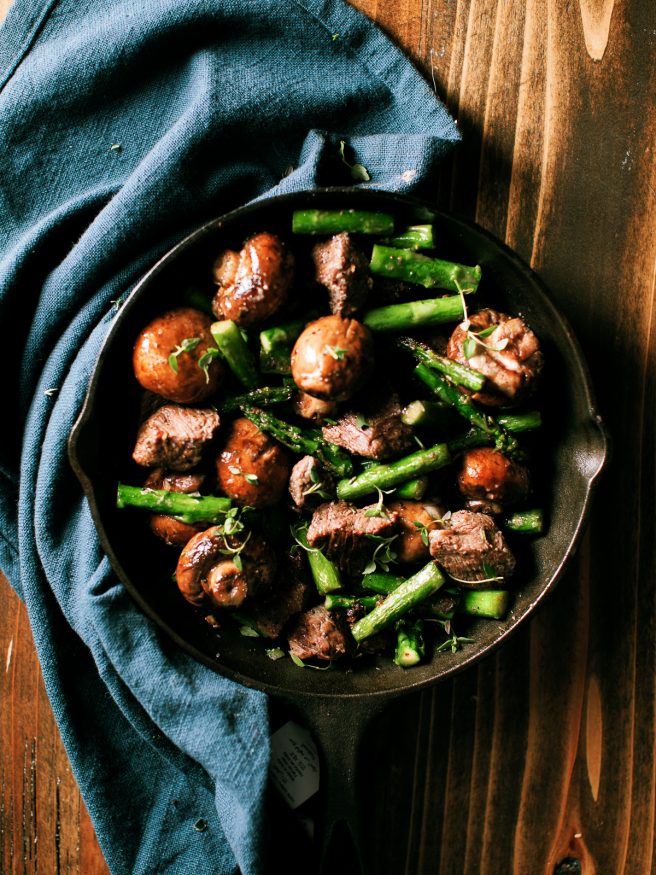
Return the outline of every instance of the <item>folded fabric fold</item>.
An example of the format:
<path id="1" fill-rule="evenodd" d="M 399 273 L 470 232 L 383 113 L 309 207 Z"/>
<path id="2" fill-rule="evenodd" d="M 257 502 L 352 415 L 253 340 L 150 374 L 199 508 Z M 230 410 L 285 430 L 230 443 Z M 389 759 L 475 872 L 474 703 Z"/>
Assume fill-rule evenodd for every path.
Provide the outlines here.
<path id="1" fill-rule="evenodd" d="M 198 224 L 254 198 L 326 184 L 341 138 L 345 140 L 372 177 L 366 186 L 411 193 L 429 185 L 438 163 L 459 138 L 456 127 L 430 88 L 393 44 L 365 17 L 339 0 L 149 0 L 106 0 L 102 5 L 88 0 L 15 0 L 0 34 L 0 126 L 6 156 L 0 183 L 0 318 L 5 329 L 4 373 L 11 413 L 0 437 L 0 565 L 26 603 L 48 692 L 63 739 L 111 871 L 123 875 L 146 873 L 260 873 L 265 865 L 261 843 L 269 750 L 266 697 L 227 681 L 177 649 L 138 609 L 116 578 L 99 544 L 87 504 L 66 458 L 67 438 L 81 407 L 99 348 L 122 298 L 157 257 Z"/>

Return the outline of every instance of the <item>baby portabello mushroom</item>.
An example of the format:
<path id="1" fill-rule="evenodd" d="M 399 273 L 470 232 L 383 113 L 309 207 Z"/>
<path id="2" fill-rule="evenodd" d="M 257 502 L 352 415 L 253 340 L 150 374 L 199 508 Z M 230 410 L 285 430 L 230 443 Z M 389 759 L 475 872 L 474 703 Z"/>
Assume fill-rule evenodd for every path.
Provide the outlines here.
<path id="1" fill-rule="evenodd" d="M 214 394 L 222 383 L 225 368 L 218 358 L 205 356 L 207 349 L 216 348 L 210 332 L 212 320 L 208 315 L 192 308 L 185 307 L 168 311 L 148 324 L 138 336 L 133 352 L 133 365 L 136 378 L 144 388 L 168 400 L 184 404 L 198 403 Z"/>
<path id="2" fill-rule="evenodd" d="M 232 423 L 227 439 L 217 459 L 216 466 L 219 485 L 223 492 L 242 506 L 249 506 L 258 509 L 274 506 L 283 496 L 287 487 L 291 466 L 289 454 L 279 443 L 259 429 L 250 419 L 241 416 Z"/>
<path id="3" fill-rule="evenodd" d="M 463 454 L 461 470 L 458 476 L 458 486 L 461 493 L 467 499 L 467 507 L 471 510 L 480 510 L 491 513 L 501 513 L 508 507 L 520 503 L 526 499 L 530 490 L 529 471 L 525 466 L 508 458 L 497 450 L 489 447 L 482 447 L 469 450 Z"/>
<path id="4" fill-rule="evenodd" d="M 444 516 L 444 510 L 436 505 L 414 500 L 397 500 L 389 502 L 385 505 L 387 511 L 397 515 L 398 529 L 398 536 L 394 545 L 397 562 L 404 564 L 426 563 L 430 558 L 428 535 Z"/>
<path id="5" fill-rule="evenodd" d="M 450 337 L 447 348 L 448 357 L 477 371 L 487 378 L 487 383 L 483 390 L 472 395 L 475 400 L 485 405 L 509 407 L 521 403 L 533 390 L 543 366 L 543 357 L 537 337 L 520 317 L 514 317 L 489 309 L 483 309 L 469 318 L 469 327 L 466 331 L 462 324 L 457 327 Z"/>
<path id="6" fill-rule="evenodd" d="M 337 402 L 322 400 L 304 392 L 300 391 L 294 401 L 294 412 L 302 418 L 321 423 L 327 418 L 333 418 L 337 412 L 338 407 Z"/>
<path id="7" fill-rule="evenodd" d="M 276 568 L 275 555 L 264 539 L 254 531 L 242 537 L 226 536 L 221 526 L 215 526 L 194 536 L 183 549 L 176 568 L 176 582 L 183 596 L 192 604 L 199 606 L 207 599 L 217 608 L 238 608 L 246 599 L 255 595 L 270 586 L 275 576 Z"/>
<path id="8" fill-rule="evenodd" d="M 239 253 L 229 250 L 221 254 L 215 262 L 213 272 L 218 289 L 212 303 L 213 312 L 220 319 L 230 319 L 244 328 L 263 321 L 275 313 L 286 300 L 294 278 L 294 263 L 292 254 L 287 252 L 281 240 L 270 232 L 261 232 L 248 239 Z"/>
<path id="9" fill-rule="evenodd" d="M 300 390 L 320 399 L 331 401 L 343 401 L 351 397 L 368 379 L 374 365 L 373 340 L 370 332 L 361 322 L 336 315 L 323 317 L 309 324 L 298 338 L 293 348 L 291 360 L 292 377 Z"/>

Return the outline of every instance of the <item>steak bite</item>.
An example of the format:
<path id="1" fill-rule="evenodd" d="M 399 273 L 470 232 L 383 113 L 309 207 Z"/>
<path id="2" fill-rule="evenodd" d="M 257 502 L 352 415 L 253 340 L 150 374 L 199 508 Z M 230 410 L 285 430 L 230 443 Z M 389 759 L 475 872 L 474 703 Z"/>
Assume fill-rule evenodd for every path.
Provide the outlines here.
<path id="1" fill-rule="evenodd" d="M 161 407 L 144 421 L 139 430 L 133 454 L 134 461 L 139 465 L 151 467 L 161 467 L 181 472 L 188 471 L 199 464 L 207 447 L 214 439 L 220 424 L 219 415 L 212 409 L 186 408 L 168 404 Z"/>
<path id="2" fill-rule="evenodd" d="M 345 501 L 335 501 L 322 504 L 314 513 L 307 534 L 308 544 L 312 547 L 325 548 L 326 555 L 338 565 L 340 569 L 350 574 L 361 574 L 369 562 L 381 538 L 393 537 L 396 533 L 398 514 L 392 511 L 379 511 L 378 504 L 360 509 Z"/>
<path id="3" fill-rule="evenodd" d="M 302 660 L 313 658 L 329 661 L 339 658 L 347 653 L 349 644 L 347 627 L 341 617 L 327 610 L 322 606 L 317 606 L 300 615 L 291 632 L 288 640 L 290 652 L 296 657 Z"/>
<path id="4" fill-rule="evenodd" d="M 293 466 L 289 481 L 289 491 L 296 508 L 301 509 L 308 504 L 316 504 L 329 497 L 333 490 L 334 486 L 333 478 L 326 472 L 314 457 L 309 455 L 303 457 Z"/>
<path id="5" fill-rule="evenodd" d="M 429 536 L 430 554 L 443 569 L 464 587 L 477 588 L 485 587 L 491 578 L 512 576 L 515 566 L 515 560 L 506 543 L 502 534 L 489 514 L 464 511 L 455 512 L 444 524 L 444 528 L 430 531 Z"/>
<path id="6" fill-rule="evenodd" d="M 313 248 L 312 253 L 316 270 L 316 281 L 328 289 L 331 310 L 333 314 L 345 317 L 351 316 L 362 307 L 373 285 L 373 280 L 369 272 L 368 260 L 364 254 L 355 244 L 350 234 L 342 232 L 323 242 L 317 243 Z"/>
<path id="7" fill-rule="evenodd" d="M 252 614 L 256 625 L 260 633 L 271 639 L 277 638 L 293 616 L 306 609 L 310 601 L 313 589 L 307 578 L 303 556 L 299 552 L 281 558 L 276 578 L 270 592 L 266 594 L 264 599 L 256 597 L 252 605 Z"/>
<path id="8" fill-rule="evenodd" d="M 488 382 L 484 390 L 473 395 L 474 399 L 489 406 L 510 406 L 518 404 L 531 393 L 543 366 L 543 356 L 536 336 L 520 317 L 514 317 L 489 309 L 483 309 L 469 318 L 470 327 L 467 333 L 460 324 L 455 330 L 448 341 L 447 354 L 452 360 L 467 365 L 485 376 Z M 474 339 L 479 333 L 492 329 L 478 344 Z M 464 345 L 468 338 L 474 345 L 472 350 Z"/>
<path id="9" fill-rule="evenodd" d="M 348 411 L 333 425 L 323 426 L 322 431 L 324 439 L 343 448 L 356 455 L 377 460 L 383 460 L 409 449 L 412 445 L 412 430 L 401 421 L 402 409 L 397 395 L 393 392 L 386 394 L 383 400 L 379 397 L 364 405 L 362 411 Z"/>

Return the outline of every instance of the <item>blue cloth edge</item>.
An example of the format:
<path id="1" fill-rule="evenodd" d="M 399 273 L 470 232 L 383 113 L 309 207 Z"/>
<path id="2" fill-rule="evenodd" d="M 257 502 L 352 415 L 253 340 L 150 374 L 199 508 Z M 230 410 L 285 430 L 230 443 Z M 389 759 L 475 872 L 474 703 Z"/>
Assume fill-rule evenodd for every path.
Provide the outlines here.
<path id="1" fill-rule="evenodd" d="M 0 26 L 0 90 L 5 86 L 23 59 L 58 0 L 48 0 L 42 5 L 30 8 L 29 0 L 13 0 L 6 17 Z"/>

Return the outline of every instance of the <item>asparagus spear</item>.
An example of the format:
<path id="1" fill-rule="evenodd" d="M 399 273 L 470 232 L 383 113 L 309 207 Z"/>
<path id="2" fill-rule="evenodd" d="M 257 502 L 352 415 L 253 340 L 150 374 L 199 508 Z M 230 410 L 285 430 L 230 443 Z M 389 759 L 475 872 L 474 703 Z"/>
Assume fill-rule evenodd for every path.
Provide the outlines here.
<path id="1" fill-rule="evenodd" d="M 415 367 L 415 374 L 444 402 L 452 405 L 456 411 L 478 429 L 482 431 L 493 439 L 495 447 L 500 451 L 510 453 L 518 450 L 517 439 L 492 416 L 484 413 L 477 408 L 471 398 L 462 392 L 433 370 L 422 364 Z"/>
<path id="2" fill-rule="evenodd" d="M 292 386 L 279 386 L 277 387 L 262 387 L 243 394 L 226 397 L 220 404 L 221 412 L 226 413 L 231 413 L 240 409 L 245 404 L 267 407 L 273 405 L 290 401 L 296 388 Z"/>
<path id="3" fill-rule="evenodd" d="M 384 595 L 387 595 L 395 589 L 404 581 L 403 577 L 383 572 L 372 572 L 372 573 L 364 575 L 361 584 L 363 589 Z"/>
<path id="4" fill-rule="evenodd" d="M 370 234 L 392 234 L 394 230 L 394 220 L 391 214 L 380 212 L 364 211 L 352 209 L 331 210 L 307 209 L 294 211 L 292 219 L 292 232 L 302 234 L 335 234 L 343 232 Z"/>
<path id="5" fill-rule="evenodd" d="M 374 244 L 370 267 L 371 273 L 420 285 L 426 288 L 436 288 L 454 291 L 476 292 L 482 273 L 480 266 L 469 266 L 433 258 L 405 249 L 398 249 L 378 244 Z"/>
<path id="6" fill-rule="evenodd" d="M 316 588 L 320 595 L 326 596 L 330 593 L 342 589 L 342 583 L 339 571 L 336 565 L 317 548 L 310 548 L 307 539 L 307 525 L 296 525 L 292 530 L 295 538 L 306 551 L 311 572 Z"/>
<path id="7" fill-rule="evenodd" d="M 264 373 L 291 374 L 291 353 L 293 345 L 307 323 L 312 320 L 313 316 L 309 314 L 307 318 L 266 329 L 260 332 L 260 369 Z"/>
<path id="8" fill-rule="evenodd" d="M 423 635 L 423 623 L 419 618 L 413 621 L 401 620 L 397 625 L 397 644 L 394 659 L 394 663 L 404 668 L 411 667 L 421 662 L 425 655 L 425 647 Z"/>
<path id="9" fill-rule="evenodd" d="M 430 248 L 434 248 L 434 232 L 433 225 L 429 224 L 418 224 L 420 225 L 408 226 L 393 237 L 384 239 L 381 243 L 385 246 L 396 248 L 416 250 Z"/>
<path id="10" fill-rule="evenodd" d="M 223 320 L 212 324 L 210 330 L 219 350 L 235 375 L 247 389 L 254 389 L 260 384 L 260 379 L 255 361 L 237 325 L 231 320 Z"/>
<path id="11" fill-rule="evenodd" d="M 435 369 L 446 375 L 455 384 L 464 386 L 474 391 L 482 390 L 486 382 L 485 376 L 469 367 L 456 362 L 445 356 L 440 355 L 433 351 L 429 346 L 409 337 L 402 337 L 397 339 L 397 345 L 411 353 L 418 363 Z"/>
<path id="12" fill-rule="evenodd" d="M 497 422 L 503 427 L 515 434 L 526 431 L 533 430 L 540 428 L 542 424 L 541 415 L 539 411 L 535 410 L 519 414 L 501 414 L 497 416 Z"/>
<path id="13" fill-rule="evenodd" d="M 418 326 L 427 326 L 462 320 L 465 315 L 461 297 L 457 295 L 438 298 L 400 303 L 372 309 L 365 313 L 362 322 L 374 332 L 399 332 Z"/>
<path id="14" fill-rule="evenodd" d="M 207 522 L 208 524 L 222 522 L 226 514 L 233 507 L 230 499 L 224 497 L 208 496 L 196 496 L 163 490 L 138 487 L 119 483 L 117 494 L 117 508 L 134 507 L 148 510 L 155 513 L 168 514 L 185 523 Z"/>
<path id="15" fill-rule="evenodd" d="M 451 406 L 440 401 L 416 400 L 409 403 L 402 412 L 401 419 L 403 423 L 412 427 L 419 426 L 423 427 L 449 429 L 453 427 L 455 423 L 460 423 L 460 419 Z"/>
<path id="16" fill-rule="evenodd" d="M 260 430 L 269 434 L 296 453 L 304 455 L 311 455 L 317 458 L 327 470 L 339 477 L 349 476 L 353 469 L 353 464 L 348 454 L 339 448 L 316 436 L 279 419 L 268 412 L 249 404 L 241 404 L 241 410 Z"/>
<path id="17" fill-rule="evenodd" d="M 511 594 L 505 590 L 465 590 L 462 595 L 458 610 L 462 613 L 472 616 L 476 616 L 494 619 L 502 619 L 507 612 Z"/>
<path id="18" fill-rule="evenodd" d="M 532 510 L 510 513 L 503 517 L 502 522 L 504 527 L 509 530 L 517 533 L 538 535 L 542 533 L 544 529 L 544 515 L 542 509 L 532 509 Z"/>
<path id="19" fill-rule="evenodd" d="M 359 605 L 370 609 L 374 607 L 380 600 L 378 596 L 369 596 L 365 595 L 355 596 L 328 594 L 325 599 L 324 605 L 328 610 L 343 609 L 347 609 Z"/>
<path id="20" fill-rule="evenodd" d="M 422 603 L 420 610 L 421 616 L 426 617 L 444 619 L 451 619 L 454 615 L 460 599 L 459 591 L 455 594 L 445 592 L 440 594 Z M 363 577 L 361 584 L 362 589 L 383 595 L 387 595 L 396 589 L 404 582 L 404 578 L 384 572 L 374 572 Z"/>
<path id="21" fill-rule="evenodd" d="M 358 475 L 349 479 L 343 479 L 338 482 L 336 490 L 338 498 L 348 500 L 355 499 L 374 492 L 378 489 L 384 490 L 392 488 L 407 481 L 447 465 L 451 458 L 446 444 L 442 443 L 416 452 L 389 463 L 375 465 L 367 469 Z"/>
<path id="22" fill-rule="evenodd" d="M 424 496 L 428 485 L 428 477 L 422 476 L 405 482 L 395 489 L 395 498 L 403 499 L 418 500 Z"/>
<path id="23" fill-rule="evenodd" d="M 494 435 L 473 427 L 471 430 L 448 441 L 448 446 L 452 455 L 476 447 L 493 445 L 495 441 Z M 524 414 L 518 414 L 511 416 L 497 416 L 496 420 L 498 424 L 514 434 L 532 430 L 541 427 L 541 419 L 538 411 L 530 411 Z"/>
<path id="24" fill-rule="evenodd" d="M 414 575 L 403 582 L 369 613 L 354 624 L 351 630 L 354 639 L 359 642 L 383 629 L 393 623 L 410 610 L 435 593 L 445 583 L 445 579 L 436 564 L 431 561 Z"/>

